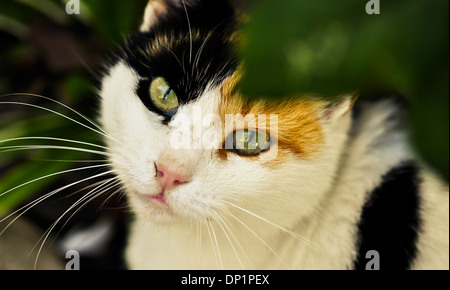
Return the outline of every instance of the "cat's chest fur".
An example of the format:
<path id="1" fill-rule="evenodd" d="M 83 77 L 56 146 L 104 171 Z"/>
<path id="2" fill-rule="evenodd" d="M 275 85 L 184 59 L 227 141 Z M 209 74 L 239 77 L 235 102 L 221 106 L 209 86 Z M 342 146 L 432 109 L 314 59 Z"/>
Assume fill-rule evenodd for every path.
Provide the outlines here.
<path id="1" fill-rule="evenodd" d="M 241 223 L 237 223 L 200 225 L 186 223 L 167 226 L 156 226 L 143 221 L 136 221 L 132 228 L 127 253 L 127 259 L 131 269 L 346 269 L 351 265 L 354 239 L 344 224 L 336 225 L 333 231 L 327 233 L 321 231 L 317 232 L 317 227 L 322 226 L 318 222 L 309 224 L 311 228 L 306 227 L 299 231 L 295 229 L 296 237 L 292 236 L 281 230 L 263 223 L 250 223 L 248 217 L 242 216 L 245 220 L 246 225 L 244 228 Z M 312 238 L 305 233 L 311 233 Z"/>

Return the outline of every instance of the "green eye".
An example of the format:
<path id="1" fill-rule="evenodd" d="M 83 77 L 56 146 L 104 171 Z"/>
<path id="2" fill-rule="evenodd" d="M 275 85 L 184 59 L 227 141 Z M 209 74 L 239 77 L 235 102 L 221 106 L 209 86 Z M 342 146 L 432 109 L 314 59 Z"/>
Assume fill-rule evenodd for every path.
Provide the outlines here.
<path id="1" fill-rule="evenodd" d="M 179 104 L 178 98 L 176 94 L 162 77 L 157 77 L 151 82 L 150 89 L 150 96 L 151 100 L 156 107 L 163 113 L 170 116 L 174 114 L 178 108 Z"/>
<path id="2" fill-rule="evenodd" d="M 233 132 L 230 136 L 232 136 L 232 150 L 239 154 L 248 156 L 257 155 L 261 153 L 269 148 L 271 143 L 270 136 L 269 134 L 258 131 L 251 130 L 245 129 L 241 129 Z M 226 147 L 230 150 L 231 148 Z"/>

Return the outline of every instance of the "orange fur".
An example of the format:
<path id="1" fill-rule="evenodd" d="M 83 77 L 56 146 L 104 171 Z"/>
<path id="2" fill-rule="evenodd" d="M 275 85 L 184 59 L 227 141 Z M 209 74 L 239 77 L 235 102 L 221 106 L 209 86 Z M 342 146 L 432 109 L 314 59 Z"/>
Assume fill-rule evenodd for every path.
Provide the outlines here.
<path id="1" fill-rule="evenodd" d="M 226 124 L 226 114 L 240 114 L 244 116 L 252 115 L 265 114 L 266 116 L 267 127 L 271 127 L 276 132 L 271 132 L 267 130 L 272 135 L 278 135 L 278 154 L 275 160 L 270 161 L 281 161 L 293 155 L 302 158 L 307 158 L 319 151 L 323 142 L 323 137 L 322 128 L 319 121 L 319 109 L 327 104 L 322 101 L 316 101 L 309 98 L 292 98 L 280 100 L 246 100 L 237 91 L 237 84 L 241 72 L 237 72 L 225 82 L 221 88 L 221 102 L 219 106 L 219 113 L 223 121 L 224 131 L 224 140 L 233 130 L 240 129 L 245 129 L 248 125 L 244 122 L 244 128 L 237 128 L 235 124 Z M 230 151 L 222 149 L 217 153 L 221 159 L 226 160 Z M 270 124 L 270 114 L 278 114 L 278 119 L 276 124 Z"/>

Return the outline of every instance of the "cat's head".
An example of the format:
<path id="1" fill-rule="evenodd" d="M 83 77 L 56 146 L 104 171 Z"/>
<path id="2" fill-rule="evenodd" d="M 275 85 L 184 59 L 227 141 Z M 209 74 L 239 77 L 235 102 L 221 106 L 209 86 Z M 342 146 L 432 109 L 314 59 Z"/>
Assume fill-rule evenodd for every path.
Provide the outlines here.
<path id="1" fill-rule="evenodd" d="M 203 221 L 244 209 L 263 214 L 267 218 L 278 220 L 291 216 L 305 216 L 312 212 L 330 188 L 346 138 L 350 122 L 349 111 L 353 102 L 350 97 L 334 103 L 298 96 L 277 101 L 257 100 L 249 101 L 241 96 L 236 86 L 244 69 L 236 57 L 236 43 L 239 39 L 237 15 L 226 0 L 150 0 L 145 10 L 143 23 L 139 31 L 129 37 L 123 46 L 117 60 L 110 68 L 102 83 L 101 123 L 109 136 L 106 140 L 113 169 L 121 180 L 132 208 L 140 216 L 154 221 L 167 222 L 180 219 Z"/>

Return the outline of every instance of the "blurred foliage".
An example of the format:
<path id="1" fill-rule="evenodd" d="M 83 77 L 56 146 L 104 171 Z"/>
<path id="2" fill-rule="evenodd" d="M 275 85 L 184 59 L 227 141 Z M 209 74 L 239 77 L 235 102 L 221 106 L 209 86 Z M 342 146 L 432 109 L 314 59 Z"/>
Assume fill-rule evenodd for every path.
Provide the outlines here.
<path id="1" fill-rule="evenodd" d="M 67 0 L 1 0 L 0 5 L 0 41 L 3 45 L 0 49 L 0 147 L 5 148 L 0 150 L 0 195 L 12 188 L 39 177 L 70 169 L 90 165 L 86 163 L 74 163 L 69 160 L 102 159 L 82 152 L 62 150 L 11 150 L 4 147 L 27 145 L 41 145 L 73 146 L 73 144 L 47 140 L 43 141 L 36 140 L 7 142 L 1 142 L 12 138 L 36 136 L 65 138 L 101 144 L 100 136 L 62 117 L 37 108 L 6 104 L 8 102 L 22 102 L 45 107 L 66 115 L 79 121 L 84 121 L 80 117 L 63 107 L 47 100 L 29 96 L 6 96 L 12 93 L 32 93 L 52 98 L 69 106 L 93 119 L 98 109 L 95 87 L 103 70 L 102 64 L 111 49 L 115 48 L 129 32 L 139 27 L 147 0 L 131 1 L 114 0 L 102 1 L 93 0 L 80 2 L 80 14 L 68 15 L 65 11 Z M 57 180 L 68 179 L 67 175 L 56 175 L 26 185 L 0 197 L 0 217 L 41 192 L 47 192 Z M 93 149 L 87 146 L 76 145 L 76 147 Z"/>
<path id="2" fill-rule="evenodd" d="M 240 87 L 245 95 L 252 97 L 261 95 L 274 98 L 297 94 L 313 94 L 331 98 L 344 94 L 367 90 L 385 89 L 398 91 L 411 101 L 413 133 L 416 147 L 425 159 L 439 171 L 448 181 L 449 169 L 449 6 L 446 0 L 425 1 L 421 0 L 380 0 L 380 14 L 366 14 L 366 4 L 370 1 L 354 0 L 337 1 L 333 0 L 305 1 L 290 0 L 261 0 L 251 13 L 249 22 L 245 29 L 246 36 L 242 46 L 242 54 L 245 64 L 245 75 Z"/>

